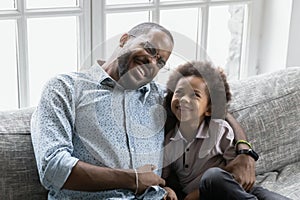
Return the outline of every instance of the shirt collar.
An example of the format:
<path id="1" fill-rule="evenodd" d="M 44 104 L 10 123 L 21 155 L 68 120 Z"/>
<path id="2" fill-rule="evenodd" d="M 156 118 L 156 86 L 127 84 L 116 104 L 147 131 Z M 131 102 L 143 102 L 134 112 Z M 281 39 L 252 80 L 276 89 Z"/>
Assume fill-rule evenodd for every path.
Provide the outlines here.
<path id="1" fill-rule="evenodd" d="M 209 138 L 208 127 L 209 126 L 205 126 L 205 119 L 200 125 L 200 126 L 197 133 L 195 137 L 197 139 L 202 139 Z M 184 140 L 186 143 L 187 141 L 183 136 L 179 129 L 178 130 L 178 126 L 177 125 L 175 129 L 175 133 L 174 137 L 172 137 L 169 139 L 173 141 Z"/>
<path id="2" fill-rule="evenodd" d="M 141 94 L 141 96 L 140 96 L 139 100 L 144 104 L 146 100 L 149 95 L 151 87 L 150 88 L 150 83 L 147 84 L 139 88 L 138 90 Z"/>
<path id="3" fill-rule="evenodd" d="M 208 127 L 209 126 L 205 126 L 206 122 L 204 119 L 200 125 L 199 130 L 198 128 L 198 133 L 196 134 L 196 138 L 199 139 L 209 138 Z"/>
<path id="4" fill-rule="evenodd" d="M 188 141 L 182 136 L 182 135 L 177 125 L 176 125 L 174 133 L 174 137 L 171 137 L 170 140 L 173 141 L 177 141 L 182 140 L 186 142 Z"/>
<path id="5" fill-rule="evenodd" d="M 106 84 L 106 83 L 111 82 L 115 82 L 107 73 L 99 64 L 97 61 L 96 61 L 94 65 L 90 68 L 92 69 L 88 71 L 90 77 L 91 77 L 95 80 L 101 84 L 107 85 Z"/>

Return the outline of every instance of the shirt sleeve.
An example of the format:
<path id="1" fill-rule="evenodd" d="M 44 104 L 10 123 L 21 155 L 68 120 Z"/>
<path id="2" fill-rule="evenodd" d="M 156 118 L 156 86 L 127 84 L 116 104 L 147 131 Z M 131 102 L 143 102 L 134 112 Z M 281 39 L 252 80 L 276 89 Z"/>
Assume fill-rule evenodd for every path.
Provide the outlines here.
<path id="1" fill-rule="evenodd" d="M 56 191 L 60 190 L 64 184 L 78 160 L 78 159 L 72 156 L 73 149 L 72 138 L 75 118 L 74 109 L 75 105 L 73 96 L 74 92 L 72 79 L 62 76 L 52 79 L 46 84 L 43 90 L 39 104 L 32 117 L 31 124 L 31 134 L 33 146 L 37 163 L 37 166 L 41 182 L 46 188 Z"/>
<path id="2" fill-rule="evenodd" d="M 232 127 L 224 120 L 222 120 L 221 138 L 220 141 L 219 146 L 222 152 L 223 156 L 227 163 L 234 159 L 236 156 L 235 148 L 234 143 L 234 133 Z"/>
<path id="3" fill-rule="evenodd" d="M 171 160 L 170 156 L 171 156 L 170 150 L 172 150 L 169 144 L 170 143 L 170 139 L 172 132 L 171 130 L 169 133 L 165 135 L 164 141 L 164 145 L 163 152 L 164 150 L 163 159 L 163 165 L 162 174 L 162 178 L 166 179 L 170 174 L 171 170 L 171 162 L 172 164 Z"/>

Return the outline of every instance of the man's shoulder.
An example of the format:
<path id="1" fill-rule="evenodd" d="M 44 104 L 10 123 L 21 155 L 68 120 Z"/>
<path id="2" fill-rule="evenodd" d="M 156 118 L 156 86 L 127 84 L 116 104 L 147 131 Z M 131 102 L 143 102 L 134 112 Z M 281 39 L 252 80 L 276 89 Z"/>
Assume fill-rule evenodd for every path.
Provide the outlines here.
<path id="1" fill-rule="evenodd" d="M 92 66 L 92 67 L 84 69 L 85 70 L 75 71 L 63 73 L 58 74 L 49 79 L 49 83 L 62 82 L 66 83 L 73 84 L 77 82 L 82 82 L 83 80 L 87 80 L 91 81 L 91 80 L 99 78 L 99 74 L 101 73 L 101 70 L 96 70 L 98 69 L 94 66 Z"/>
<path id="2" fill-rule="evenodd" d="M 77 72 L 67 72 L 69 73 L 64 73 L 58 74 L 52 77 L 48 80 L 47 85 L 55 85 L 60 83 L 61 84 L 69 84 L 67 85 L 74 83 L 75 81 L 78 77 L 78 76 Z"/>

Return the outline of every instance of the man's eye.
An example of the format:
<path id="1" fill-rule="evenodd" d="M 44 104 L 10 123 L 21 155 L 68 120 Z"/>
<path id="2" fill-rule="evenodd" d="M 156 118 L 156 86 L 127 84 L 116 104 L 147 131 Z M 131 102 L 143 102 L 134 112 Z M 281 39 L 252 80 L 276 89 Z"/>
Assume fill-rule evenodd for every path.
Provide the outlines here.
<path id="1" fill-rule="evenodd" d="M 155 48 L 154 49 L 153 45 L 148 42 L 146 42 L 144 46 L 144 48 L 147 52 L 148 53 L 153 56 L 155 56 L 157 52 Z"/>
<path id="2" fill-rule="evenodd" d="M 160 58 L 158 61 L 158 64 L 160 68 L 164 67 L 166 63 L 163 59 Z"/>

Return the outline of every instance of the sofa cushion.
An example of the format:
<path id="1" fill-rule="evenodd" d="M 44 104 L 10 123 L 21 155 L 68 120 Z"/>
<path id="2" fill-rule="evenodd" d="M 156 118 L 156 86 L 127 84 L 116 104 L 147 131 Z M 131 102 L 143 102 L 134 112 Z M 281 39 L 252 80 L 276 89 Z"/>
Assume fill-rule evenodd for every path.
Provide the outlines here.
<path id="1" fill-rule="evenodd" d="M 300 162 L 296 162 L 291 164 L 284 167 L 279 171 L 266 172 L 266 173 L 258 175 L 257 178 L 257 184 L 261 185 L 262 187 L 267 188 L 272 191 L 276 191 L 276 192 L 281 194 L 294 200 L 296 200 L 300 199 Z"/>
<path id="2" fill-rule="evenodd" d="M 233 94 L 233 98 L 229 110 L 241 124 L 254 148 L 260 154 L 260 158 L 257 162 L 257 173 L 260 174 L 273 171 L 277 171 L 290 164 L 300 161 L 300 80 L 300 67 L 293 67 L 269 74 L 264 74 L 256 76 L 240 81 L 231 82 L 230 84 Z"/>
<path id="3" fill-rule="evenodd" d="M 47 199 L 47 191 L 42 186 L 39 181 L 37 169 L 30 136 L 30 118 L 34 108 L 28 108 L 15 111 L 0 112 L 0 175 L 0 199 Z"/>

